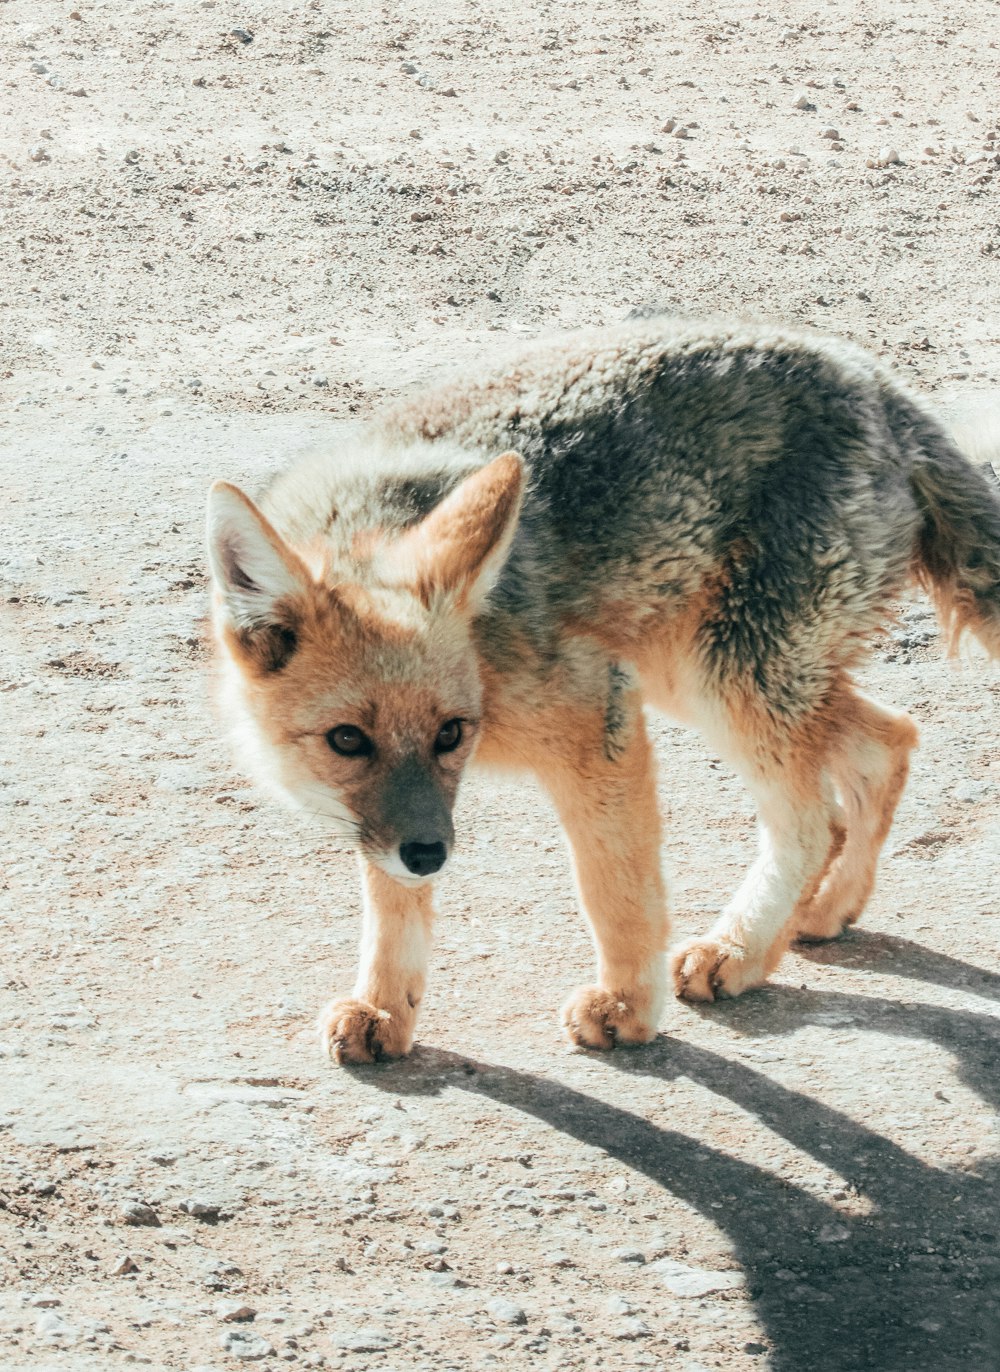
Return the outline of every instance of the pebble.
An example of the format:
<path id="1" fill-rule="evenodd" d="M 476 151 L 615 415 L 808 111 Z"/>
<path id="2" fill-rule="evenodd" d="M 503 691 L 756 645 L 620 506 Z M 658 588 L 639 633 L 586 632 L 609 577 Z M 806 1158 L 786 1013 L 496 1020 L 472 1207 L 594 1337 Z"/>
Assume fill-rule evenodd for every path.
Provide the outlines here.
<path id="1" fill-rule="evenodd" d="M 412 63 L 407 61 L 401 62 L 401 70 L 404 74 L 413 75 L 417 74 L 418 68 Z"/>
<path id="2" fill-rule="evenodd" d="M 116 1266 L 112 1268 L 112 1274 L 117 1276 L 131 1274 L 139 1271 L 138 1265 L 130 1255 L 126 1254 L 120 1260 Z"/>
<path id="3" fill-rule="evenodd" d="M 214 1220 L 218 1218 L 221 1208 L 219 1204 L 196 1198 L 188 1198 L 178 1203 L 178 1209 L 194 1217 L 205 1220 Z"/>
<path id="4" fill-rule="evenodd" d="M 489 1315 L 495 1322 L 519 1326 L 527 1323 L 527 1317 L 525 1311 L 514 1302 L 502 1297 L 498 1297 L 489 1301 L 486 1308 Z"/>
<path id="5" fill-rule="evenodd" d="M 78 1330 L 53 1311 L 47 1311 L 38 1317 L 35 1328 L 37 1335 L 48 1339 L 70 1340 L 75 1339 Z"/>
<path id="6" fill-rule="evenodd" d="M 237 1302 L 223 1302 L 216 1306 L 215 1311 L 217 1318 L 226 1323 L 233 1323 L 252 1322 L 256 1317 L 257 1313 L 255 1309 L 243 1303 Z"/>
<path id="7" fill-rule="evenodd" d="M 62 1305 L 62 1300 L 53 1293 L 49 1292 L 41 1292 L 26 1297 L 26 1304 L 30 1307 L 40 1309 L 57 1307 Z"/>
<path id="8" fill-rule="evenodd" d="M 571 1256 L 563 1250 L 557 1250 L 546 1255 L 545 1260 L 547 1266 L 561 1268 L 570 1268 L 576 1265 Z"/>
<path id="9" fill-rule="evenodd" d="M 606 1309 L 609 1314 L 615 1316 L 626 1316 L 633 1313 L 633 1308 L 629 1302 L 617 1293 L 608 1297 L 606 1304 Z"/>
<path id="10" fill-rule="evenodd" d="M 239 41 L 245 45 L 253 41 L 253 33 L 243 28 L 235 28 L 230 31 L 232 36 L 236 37 Z"/>
<path id="11" fill-rule="evenodd" d="M 892 165 L 900 164 L 901 160 L 899 153 L 895 148 L 886 146 L 881 148 L 876 156 L 866 160 L 866 166 L 870 168 L 883 168 Z"/>
<path id="12" fill-rule="evenodd" d="M 733 1271 L 714 1271 L 696 1268 L 672 1258 L 662 1258 L 650 1267 L 657 1273 L 669 1291 L 680 1297 L 694 1298 L 737 1287 L 742 1284 L 741 1274 Z"/>
<path id="13" fill-rule="evenodd" d="M 793 102 L 793 107 L 802 110 L 810 110 L 816 107 L 806 92 L 799 92 Z"/>
<path id="14" fill-rule="evenodd" d="M 640 1265 L 644 1265 L 646 1260 L 644 1254 L 638 1249 L 626 1247 L 615 1249 L 612 1255 L 617 1261 L 625 1263 Z"/>
<path id="15" fill-rule="evenodd" d="M 160 1227 L 160 1221 L 153 1208 L 144 1202 L 126 1201 L 120 1207 L 122 1216 L 127 1224 L 137 1226 Z"/>
<path id="16" fill-rule="evenodd" d="M 48 74 L 49 68 L 42 62 L 36 60 L 31 62 L 31 71 L 36 74 Z"/>
<path id="17" fill-rule="evenodd" d="M 970 804 L 976 804 L 988 794 L 991 789 L 989 783 L 970 779 L 965 779 L 956 785 L 953 792 L 954 798 L 961 803 Z"/>
<path id="18" fill-rule="evenodd" d="M 648 1325 L 639 1316 L 629 1316 L 616 1323 L 611 1330 L 612 1337 L 619 1340 L 632 1340 L 650 1337 L 652 1332 Z"/>
<path id="19" fill-rule="evenodd" d="M 823 129 L 820 135 L 821 138 L 829 140 L 835 140 L 839 141 L 841 136 L 838 130 L 832 126 Z"/>
<path id="20" fill-rule="evenodd" d="M 850 1230 L 843 1225 L 835 1224 L 822 1225 L 817 1237 L 818 1242 L 828 1244 L 846 1242 L 850 1237 Z"/>
<path id="21" fill-rule="evenodd" d="M 355 1330 L 339 1332 L 333 1335 L 331 1340 L 335 1348 L 354 1353 L 371 1353 L 394 1347 L 396 1342 L 387 1331 L 374 1327 L 364 1327 Z"/>
<path id="22" fill-rule="evenodd" d="M 239 1331 L 227 1331 L 220 1336 L 220 1347 L 235 1358 L 247 1361 L 256 1361 L 275 1356 L 275 1349 L 268 1341 L 254 1333 Z"/>

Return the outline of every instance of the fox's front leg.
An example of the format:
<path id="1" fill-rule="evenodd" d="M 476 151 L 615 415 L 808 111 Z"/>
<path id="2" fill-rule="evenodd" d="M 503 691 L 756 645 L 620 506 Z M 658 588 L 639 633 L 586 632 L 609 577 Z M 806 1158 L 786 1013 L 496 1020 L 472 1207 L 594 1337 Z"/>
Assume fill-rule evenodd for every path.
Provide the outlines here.
<path id="1" fill-rule="evenodd" d="M 332 1001 L 321 1013 L 319 1023 L 322 1042 L 327 1053 L 339 1064 L 364 1063 L 405 1056 L 412 1045 L 418 1009 L 424 990 L 433 919 L 431 883 L 403 886 L 363 857 L 360 861 L 364 896 L 360 967 L 353 997 Z"/>
<path id="2" fill-rule="evenodd" d="M 578 713 L 567 719 L 563 748 L 535 764 L 541 780 L 552 796 L 571 846 L 580 903 L 592 929 L 597 959 L 597 984 L 582 986 L 564 1004 L 562 1015 L 565 1032 L 573 1044 L 594 1049 L 648 1042 L 655 1037 L 665 994 L 664 952 L 669 928 L 660 861 L 660 824 L 655 791 L 655 766 L 636 692 L 625 693 L 612 736 L 605 715 L 582 721 Z"/>

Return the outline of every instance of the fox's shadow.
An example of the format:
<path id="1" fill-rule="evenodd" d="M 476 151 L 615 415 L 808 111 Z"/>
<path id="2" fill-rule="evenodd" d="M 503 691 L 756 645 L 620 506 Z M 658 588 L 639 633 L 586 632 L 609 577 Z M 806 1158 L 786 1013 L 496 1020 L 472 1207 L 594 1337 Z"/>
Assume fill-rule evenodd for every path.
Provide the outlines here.
<path id="1" fill-rule="evenodd" d="M 603 1057 L 600 1063 L 630 1076 L 659 1078 L 665 1085 L 684 1075 L 739 1106 L 801 1150 L 840 1173 L 871 1206 L 870 1213 L 854 1219 L 767 1170 L 546 1077 L 419 1047 L 408 1061 L 367 1074 L 372 1084 L 396 1094 L 436 1094 L 446 1088 L 467 1090 L 540 1119 L 557 1131 L 605 1151 L 695 1208 L 725 1230 L 733 1245 L 758 1314 L 774 1345 L 773 1367 L 783 1372 L 903 1372 L 987 1369 L 1000 1364 L 1000 1161 L 974 1173 L 933 1168 L 859 1122 L 738 1062 L 709 1050 L 662 1037 L 647 1048 Z M 846 994 L 807 992 L 777 986 L 721 1008 L 729 1028 L 757 1035 L 787 1033 L 834 1009 L 881 1033 L 938 1042 L 955 1056 L 958 1072 L 973 1089 L 994 1104 L 1000 1096 L 1000 1019 L 983 1014 Z M 964 975 L 952 960 L 928 957 L 939 976 Z M 820 1233 L 832 1225 L 843 1242 L 820 1242 Z"/>

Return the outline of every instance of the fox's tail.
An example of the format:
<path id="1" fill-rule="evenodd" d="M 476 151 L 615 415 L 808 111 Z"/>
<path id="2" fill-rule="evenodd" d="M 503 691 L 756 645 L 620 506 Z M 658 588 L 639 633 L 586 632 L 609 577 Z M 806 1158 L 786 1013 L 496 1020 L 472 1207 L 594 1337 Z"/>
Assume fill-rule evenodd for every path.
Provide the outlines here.
<path id="1" fill-rule="evenodd" d="M 933 437 L 926 431 L 912 470 L 912 485 L 925 517 L 917 548 L 917 577 L 932 598 L 949 639 L 949 646 L 953 651 L 966 630 L 973 634 L 993 658 L 1000 658 L 1000 479 L 1000 407 L 970 419 L 957 419 L 952 425 L 953 443 L 939 429 Z"/>

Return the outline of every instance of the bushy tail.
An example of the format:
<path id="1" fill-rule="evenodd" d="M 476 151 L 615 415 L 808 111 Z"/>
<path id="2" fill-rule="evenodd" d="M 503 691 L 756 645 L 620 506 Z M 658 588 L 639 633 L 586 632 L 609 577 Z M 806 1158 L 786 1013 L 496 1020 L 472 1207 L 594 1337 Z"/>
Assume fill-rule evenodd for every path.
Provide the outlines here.
<path id="1" fill-rule="evenodd" d="M 917 576 L 933 599 L 953 652 L 966 630 L 973 634 L 993 658 L 1000 658 L 1000 478 L 1000 407 L 972 418 L 955 420 L 951 426 L 955 446 L 938 430 L 937 435 L 926 434 L 912 471 L 913 488 L 925 515 L 917 550 Z"/>

